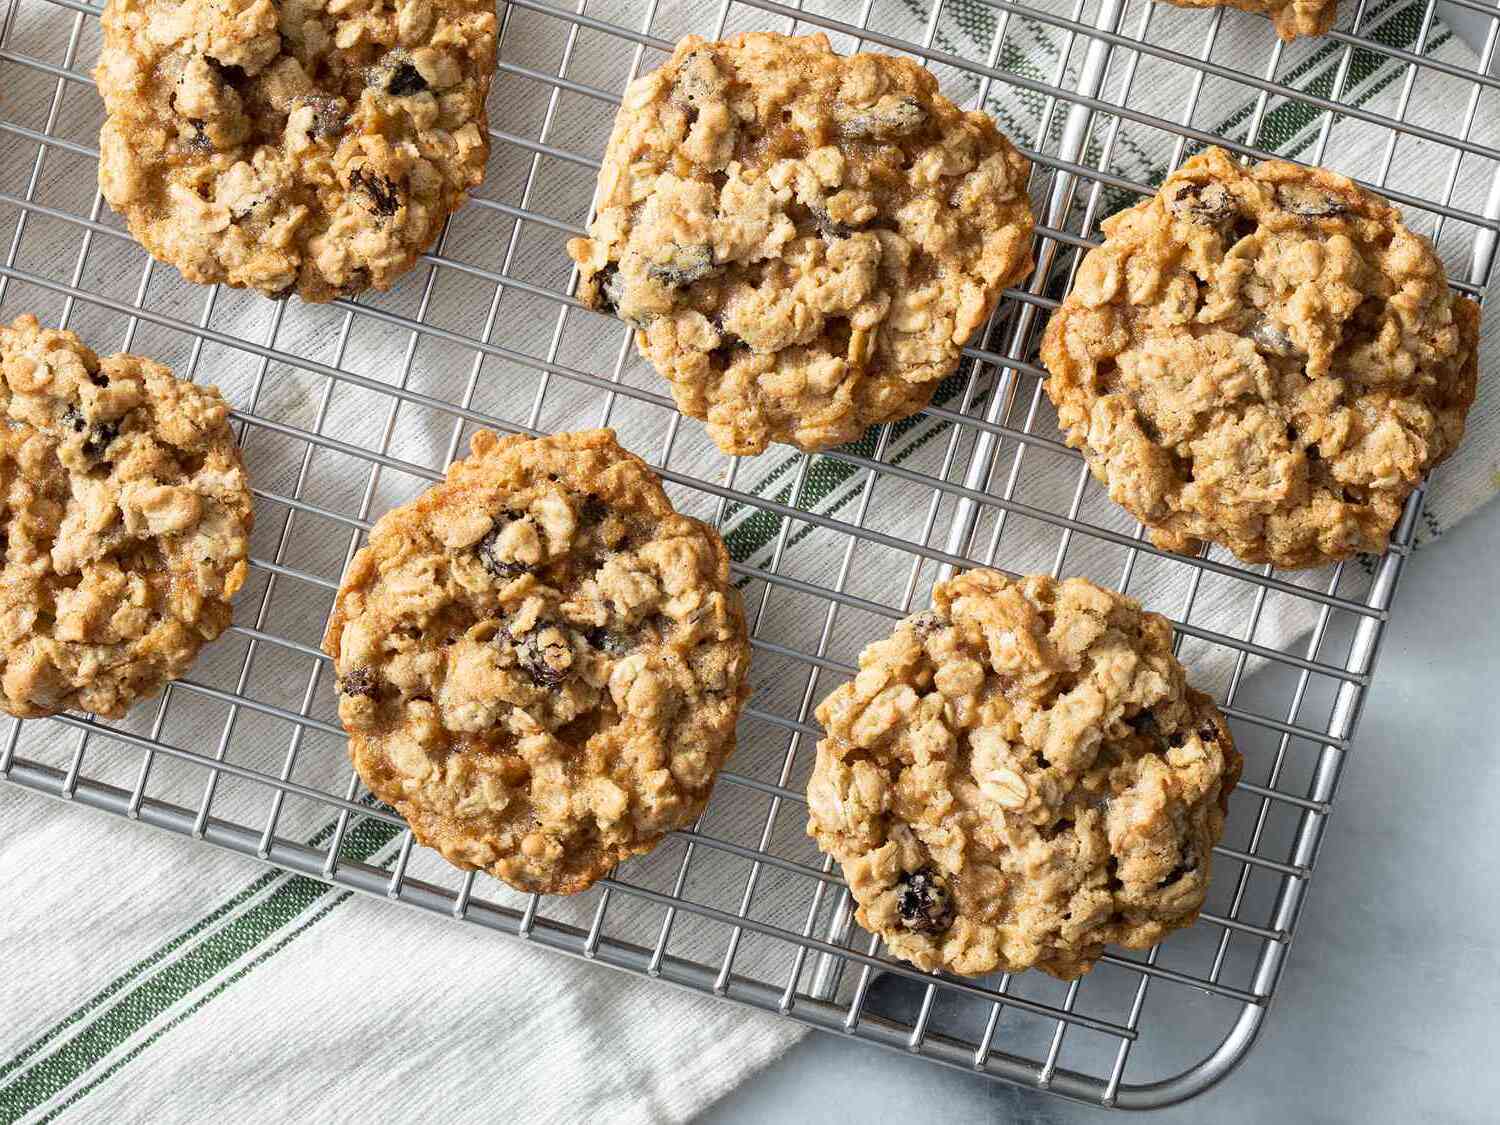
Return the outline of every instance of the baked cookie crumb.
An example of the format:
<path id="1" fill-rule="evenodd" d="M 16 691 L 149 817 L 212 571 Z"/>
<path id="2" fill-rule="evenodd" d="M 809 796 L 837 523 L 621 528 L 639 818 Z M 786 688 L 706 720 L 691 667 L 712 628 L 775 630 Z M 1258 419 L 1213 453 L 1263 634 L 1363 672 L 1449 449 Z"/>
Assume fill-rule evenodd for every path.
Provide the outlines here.
<path id="1" fill-rule="evenodd" d="M 1170 624 L 1130 599 L 1077 578 L 1026 577 L 1014 583 L 995 571 L 975 570 L 936 586 L 931 609 L 908 618 L 861 654 L 858 675 L 823 701 L 816 714 L 826 730 L 808 786 L 809 834 L 841 864 L 862 926 L 882 937 L 892 953 L 920 967 L 971 975 L 1036 967 L 1065 980 L 1087 973 L 1109 943 L 1142 949 L 1195 919 L 1205 900 L 1212 860 L 1242 763 L 1225 721 L 1208 696 L 1191 688 L 1172 653 Z"/>
<path id="2" fill-rule="evenodd" d="M 1337 0 L 1168 0 L 1175 5 L 1187 8 L 1230 7 L 1267 17 L 1272 23 L 1279 38 L 1288 42 L 1300 37 L 1325 35 L 1332 27 L 1337 15 Z"/>

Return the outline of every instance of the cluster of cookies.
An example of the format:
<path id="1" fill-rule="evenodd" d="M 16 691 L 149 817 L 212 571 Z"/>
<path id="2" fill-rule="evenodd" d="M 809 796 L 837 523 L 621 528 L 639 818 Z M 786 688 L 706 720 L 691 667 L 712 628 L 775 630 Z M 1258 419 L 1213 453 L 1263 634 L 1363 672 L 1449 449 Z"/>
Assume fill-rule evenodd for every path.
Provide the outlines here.
<path id="1" fill-rule="evenodd" d="M 480 433 L 441 483 L 381 519 L 344 576 L 325 637 L 354 765 L 375 796 L 399 809 L 421 842 L 527 892 L 575 893 L 698 817 L 734 744 L 751 658 L 744 613 L 716 530 L 674 511 L 657 477 L 606 430 L 531 439 Z M 627 320 L 682 407 L 729 453 L 756 453 L 773 441 L 819 450 L 923 409 L 1008 287 L 1031 270 L 1029 165 L 986 115 L 954 107 L 927 71 L 902 58 L 834 55 L 825 40 L 753 33 L 714 43 L 692 38 L 627 90 L 603 166 L 590 234 L 569 244 L 583 302 Z M 978 569 L 937 585 L 930 605 L 861 654 L 859 672 L 816 709 L 825 732 L 808 785 L 809 833 L 841 864 L 861 922 L 914 965 L 969 974 L 1037 967 L 1065 979 L 1087 972 L 1109 942 L 1141 949 L 1198 916 L 1241 761 L 1224 718 L 1174 658 L 1166 620 L 1082 579 L 1021 578 Z M 1212 149 L 1175 171 L 1156 196 L 1110 219 L 1048 326 L 1041 352 L 1061 428 L 1114 498 L 1173 551 L 1219 542 L 1246 560 L 1304 567 L 1383 547 L 1406 496 L 1458 443 L 1476 382 L 1477 308 L 1450 293 L 1436 252 L 1381 199 L 1333 173 L 1273 161 L 1249 168 Z M 192 277 L 316 300 L 387 285 L 423 251 L 481 173 L 487 150 L 483 105 L 494 60 L 494 12 L 467 0 L 312 5 L 296 0 L 111 0 L 105 16 L 103 190 L 147 247 Z M 0 576 L 0 705 L 22 717 L 78 708 L 113 716 L 160 688 L 226 627 L 248 561 L 251 495 L 221 397 L 136 356 L 99 359 L 74 336 L 24 317 L 0 332 L 4 564 Z M 1288 34 L 1325 29 L 1332 4 L 1244 2 Z"/>
<path id="2" fill-rule="evenodd" d="M 531 439 L 481 432 L 439 485 L 380 519 L 343 579 L 325 637 L 353 763 L 373 794 L 401 811 L 417 838 L 460 866 L 483 869 L 527 892 L 575 893 L 700 815 L 734 743 L 751 661 L 746 622 L 723 541 L 711 527 L 674 511 L 654 473 L 604 430 Z M 1171 655 L 1169 624 L 1130 600 L 1081 580 L 1010 579 L 982 569 L 937 586 L 931 606 L 862 654 L 860 675 L 825 699 L 817 714 L 827 730 L 808 789 L 812 833 L 842 863 L 862 921 L 914 964 L 974 974 L 1036 965 L 1062 977 L 1084 973 L 1109 941 L 1139 947 L 1193 918 L 1200 907 L 1239 761 L 1223 719 Z M 100 359 L 69 332 L 45 331 L 25 316 L 0 331 L 4 568 L 0 575 L 0 704 L 22 718 L 77 708 L 115 717 L 180 673 L 230 622 L 229 600 L 246 577 L 252 496 L 221 396 L 133 355 Z"/>
<path id="3" fill-rule="evenodd" d="M 381 518 L 344 578 L 326 634 L 353 762 L 372 792 L 402 813 L 418 839 L 461 867 L 486 870 L 522 891 L 573 894 L 696 819 L 706 806 L 718 769 L 733 751 L 751 663 L 745 618 L 723 542 L 712 527 L 674 512 L 654 474 L 604 430 L 530 439 L 481 433 L 440 485 Z M 811 835 L 842 864 L 861 921 L 913 964 L 971 974 L 1036 965 L 1063 978 L 1085 973 L 1110 941 L 1142 948 L 1198 914 L 1240 762 L 1225 720 L 1172 656 L 1170 624 L 1129 599 L 1080 579 L 1011 579 L 979 569 L 937 586 L 931 607 L 861 654 L 859 675 L 826 698 L 816 713 L 826 731 L 807 790 Z"/>
<path id="4" fill-rule="evenodd" d="M 717 43 L 686 37 L 664 65 L 628 86 L 604 157 L 589 235 L 569 242 L 582 302 L 633 324 L 639 349 L 669 383 L 676 401 L 727 453 L 756 454 L 775 441 L 818 451 L 922 410 L 1001 298 L 1032 269 L 1029 165 L 984 112 L 963 111 L 939 93 L 932 73 L 903 57 L 834 54 L 825 37 L 747 33 Z M 1065 438 L 1160 546 L 1190 552 L 1217 541 L 1246 561 L 1306 567 L 1382 548 L 1409 492 L 1457 444 L 1475 387 L 1477 306 L 1449 292 L 1437 254 L 1380 198 L 1329 172 L 1272 161 L 1250 169 L 1211 149 L 1176 170 L 1157 196 L 1112 219 L 1047 330 L 1042 357 Z M 270 0 L 109 0 L 97 79 L 105 100 L 100 189 L 144 246 L 191 278 L 317 301 L 390 285 L 429 245 L 482 176 L 489 146 L 484 106 L 495 61 L 496 14 L 484 0 L 356 0 L 334 6 Z M 1242 0 L 1241 6 L 1270 15 L 1283 35 L 1322 33 L 1334 17 L 1331 0 Z"/>
<path id="5" fill-rule="evenodd" d="M 439 486 L 381 518 L 344 578 L 326 634 L 354 764 L 373 793 L 403 814 L 417 838 L 460 867 L 484 869 L 525 892 L 575 893 L 695 819 L 705 808 L 718 769 L 732 752 L 751 659 L 745 621 L 723 542 L 711 527 L 673 511 L 652 471 L 603 430 L 530 439 L 481 433 Z M 826 731 L 807 790 L 811 833 L 841 863 L 861 921 L 913 964 L 971 974 L 1034 966 L 1068 979 L 1087 971 L 1109 941 L 1142 948 L 1198 914 L 1240 762 L 1225 720 L 1172 656 L 1170 625 L 1129 599 L 1080 579 L 1023 578 L 976 569 L 936 587 L 931 606 L 861 654 L 859 675 L 826 698 L 816 713 Z"/>
<path id="6" fill-rule="evenodd" d="M 774 440 L 817 451 L 923 409 L 1005 289 L 1029 272 L 1033 218 L 1027 188 L 1029 165 L 984 113 L 961 111 L 938 93 L 932 74 L 903 58 L 834 55 L 826 40 L 750 33 L 717 44 L 686 38 L 663 67 L 629 86 L 605 157 L 589 236 L 570 243 L 584 303 L 632 323 L 640 350 L 669 382 L 680 410 L 699 419 L 726 453 L 756 454 Z M 1158 546 L 1186 552 L 1216 541 L 1246 561 L 1304 568 L 1382 549 L 1409 493 L 1457 445 L 1476 383 L 1478 308 L 1449 290 L 1438 255 L 1385 201 L 1335 173 L 1274 161 L 1247 168 L 1212 148 L 1174 171 L 1156 196 L 1104 222 L 1105 244 L 1089 253 L 1047 329 L 1041 353 L 1062 430 L 1115 500 L 1146 525 Z"/>

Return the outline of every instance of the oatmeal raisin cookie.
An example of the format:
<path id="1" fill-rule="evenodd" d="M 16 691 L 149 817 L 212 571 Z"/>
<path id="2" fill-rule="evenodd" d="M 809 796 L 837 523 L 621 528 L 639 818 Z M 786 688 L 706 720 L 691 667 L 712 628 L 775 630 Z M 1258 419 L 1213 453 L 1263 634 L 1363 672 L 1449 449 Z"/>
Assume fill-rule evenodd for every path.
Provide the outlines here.
<path id="1" fill-rule="evenodd" d="M 76 709 L 115 718 L 186 670 L 204 643 L 217 637 L 231 622 L 230 598 L 245 581 L 253 515 L 249 486 L 228 420 L 228 407 L 216 389 L 178 380 L 163 366 L 126 353 L 101 359 L 71 332 L 45 330 L 29 314 L 0 329 L 0 409 L 6 421 L 0 435 L 0 707 L 22 719 Z"/>
<path id="2" fill-rule="evenodd" d="M 636 325 L 639 350 L 670 383 L 680 410 L 706 422 L 712 439 L 727 452 L 751 455 L 778 441 L 813 450 L 853 440 L 871 425 L 918 413 L 958 362 L 961 348 L 988 319 L 1003 289 L 1029 272 L 1033 220 L 1027 190 L 1029 165 L 984 113 L 962 111 L 939 93 L 933 74 L 907 59 L 866 53 L 844 58 L 832 52 L 825 37 L 748 33 L 717 43 L 688 36 L 662 67 L 628 88 L 604 159 L 590 235 L 568 245 L 580 270 L 579 299 Z"/>
<path id="3" fill-rule="evenodd" d="M 944 968 L 967 976 L 1037 967 L 1066 980 L 1087 973 L 1109 943 L 1142 949 L 1195 919 L 1204 901 L 1213 856 L 1241 762 L 1224 719 L 1207 696 L 1191 688 L 1172 653 L 1170 625 L 1132 600 L 1079 579 L 1032 577 L 1013 582 L 994 571 L 976 570 L 936 586 L 931 610 L 908 618 L 861 654 L 859 674 L 824 700 L 816 714 L 826 730 L 808 787 L 810 835 L 841 864 L 862 925 L 881 936 L 892 952 L 926 970 Z"/>
<path id="4" fill-rule="evenodd" d="M 1085 257 L 1072 292 L 1048 324 L 1041 356 L 1050 373 L 1046 386 L 1069 444 L 1080 449 L 1112 498 L 1148 526 L 1158 546 L 1192 553 L 1206 540 L 1221 544 L 1247 562 L 1305 568 L 1384 548 L 1406 500 L 1427 472 L 1456 449 L 1476 387 L 1478 308 L 1449 290 L 1441 262 L 1427 239 L 1409 230 L 1386 201 L 1337 174 L 1278 161 L 1246 167 L 1212 148 L 1178 168 L 1154 197 L 1104 221 L 1105 243 Z"/>
<path id="5" fill-rule="evenodd" d="M 445 220 L 481 180 L 489 148 L 484 105 L 495 63 L 496 19 L 492 3 L 473 0 L 344 0 L 109 0 L 103 16 L 104 42 L 95 76 L 108 113 L 101 133 L 100 190 L 149 252 L 195 282 L 222 283 L 315 302 L 391 285 L 436 238 Z"/>
<path id="6" fill-rule="evenodd" d="M 707 804 L 716 771 L 734 749 L 736 717 L 747 691 L 748 644 L 740 597 L 729 581 L 727 552 L 716 531 L 674 511 L 659 481 L 642 461 L 620 448 L 609 430 L 530 438 L 476 434 L 470 457 L 451 466 L 445 481 L 381 518 L 344 578 L 324 643 L 337 668 L 340 718 L 349 733 L 353 762 L 373 794 L 401 811 L 418 839 L 460 867 L 485 869 L 522 891 L 580 892 L 622 860 L 651 849 L 670 830 L 690 823 Z"/>

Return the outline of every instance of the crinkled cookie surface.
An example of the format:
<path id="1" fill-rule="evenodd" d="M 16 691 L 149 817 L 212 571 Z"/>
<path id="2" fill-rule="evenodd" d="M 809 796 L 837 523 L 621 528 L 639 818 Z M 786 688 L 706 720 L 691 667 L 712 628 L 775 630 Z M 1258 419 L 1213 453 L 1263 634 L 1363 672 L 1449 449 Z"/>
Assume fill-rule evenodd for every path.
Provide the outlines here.
<path id="1" fill-rule="evenodd" d="M 959 360 L 961 346 L 986 322 L 1004 288 L 1029 272 L 1033 220 L 1026 186 L 1030 167 L 984 113 L 961 111 L 938 92 L 935 77 L 909 60 L 867 53 L 845 58 L 832 52 L 825 37 L 747 33 L 718 43 L 686 37 L 665 65 L 629 86 L 604 159 L 589 237 L 568 245 L 580 269 L 579 297 L 591 307 L 614 312 L 637 327 L 638 348 L 670 383 L 680 410 L 706 422 L 712 439 L 727 452 L 751 455 L 775 441 L 817 450 L 859 437 L 867 426 L 919 412 Z"/>
<path id="2" fill-rule="evenodd" d="M 110 0 L 103 15 L 104 45 L 94 74 L 106 106 L 99 173 L 101 191 L 146 249 L 194 282 L 221 282 L 317 302 L 389 285 L 436 239 L 443 222 L 482 178 L 489 147 L 484 106 L 494 66 L 496 21 L 493 4 L 473 0 Z"/>
<path id="3" fill-rule="evenodd" d="M 177 380 L 164 366 L 125 353 L 101 359 L 70 332 L 43 330 L 32 315 L 0 328 L 0 407 L 6 421 L 0 435 L 0 708 L 26 718 L 75 709 L 115 717 L 186 670 L 203 644 L 217 637 L 231 621 L 230 598 L 245 581 L 252 516 L 250 489 L 228 421 L 228 408 L 216 389 Z"/>
<path id="4" fill-rule="evenodd" d="M 461 867 L 485 869 L 520 890 L 567 894 L 584 889 L 618 862 L 651 849 L 668 830 L 688 824 L 706 805 L 717 769 L 734 749 L 736 717 L 747 691 L 749 648 L 740 597 L 729 581 L 727 551 L 711 527 L 675 512 L 654 473 L 603 430 L 532 439 L 477 433 L 470 457 L 451 466 L 445 481 L 380 520 L 344 578 L 324 644 L 337 669 L 340 713 L 356 768 L 374 794 L 403 813 L 418 839 Z"/>
<path id="5" fill-rule="evenodd" d="M 1476 388 L 1478 308 L 1450 291 L 1439 258 L 1425 238 L 1409 230 L 1386 202 L 1339 175 L 1279 161 L 1244 167 L 1214 148 L 1182 165 L 1154 197 L 1105 221 L 1106 242 L 1086 256 L 1072 292 L 1048 324 L 1041 356 L 1050 373 L 1046 386 L 1069 444 L 1080 449 L 1112 498 L 1148 526 L 1156 544 L 1176 551 L 1196 551 L 1203 539 L 1221 544 L 1246 561 L 1290 567 L 1318 566 L 1360 552 L 1383 552 L 1406 499 L 1427 472 L 1457 447 Z"/>
<path id="6" fill-rule="evenodd" d="M 1324 35 L 1329 31 L 1337 17 L 1337 0 L 1168 0 L 1179 7 L 1200 8 L 1225 6 L 1265 16 L 1271 20 L 1278 35 L 1285 42 L 1299 37 Z"/>
<path id="7" fill-rule="evenodd" d="M 834 691 L 817 709 L 825 731 L 808 788 L 810 835 L 841 864 L 862 925 L 881 936 L 893 953 L 921 967 L 972 975 L 1036 967 L 1065 980 L 1087 973 L 1109 942 L 1141 949 L 1195 919 L 1204 902 L 1212 860 L 1241 763 L 1226 723 L 1207 696 L 1189 687 L 1172 651 L 1169 623 L 1129 599 L 1079 579 L 1027 578 L 1013 582 L 994 571 L 976 570 L 936 586 L 931 610 L 908 618 L 861 654 L 857 678 Z"/>

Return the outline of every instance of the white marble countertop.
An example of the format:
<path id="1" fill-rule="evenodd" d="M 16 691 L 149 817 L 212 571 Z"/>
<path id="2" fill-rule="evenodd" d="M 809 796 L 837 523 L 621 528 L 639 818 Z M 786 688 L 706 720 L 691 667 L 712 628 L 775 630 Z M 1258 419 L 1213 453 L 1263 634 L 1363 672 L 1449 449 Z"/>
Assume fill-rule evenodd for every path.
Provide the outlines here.
<path id="1" fill-rule="evenodd" d="M 1500 868 L 1496 865 L 1495 825 L 1500 819 L 1500 507 L 1493 504 L 1411 559 L 1405 573 L 1368 700 L 1283 979 L 1260 1040 L 1240 1067 L 1218 1086 L 1189 1102 L 1151 1115 L 1161 1122 L 1492 1122 L 1500 1118 L 1500 927 Z M 756 1079 L 713 1107 L 703 1120 L 718 1125 L 771 1121 L 1003 1122 L 1042 1125 L 1106 1120 L 1107 1112 L 975 1077 L 827 1034 L 814 1033 Z"/>

